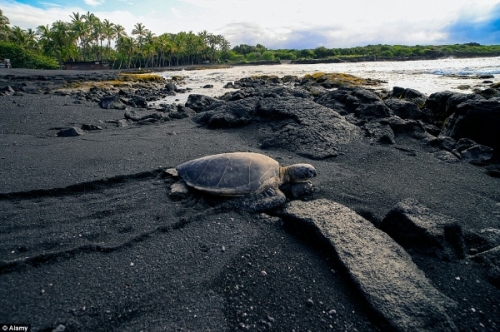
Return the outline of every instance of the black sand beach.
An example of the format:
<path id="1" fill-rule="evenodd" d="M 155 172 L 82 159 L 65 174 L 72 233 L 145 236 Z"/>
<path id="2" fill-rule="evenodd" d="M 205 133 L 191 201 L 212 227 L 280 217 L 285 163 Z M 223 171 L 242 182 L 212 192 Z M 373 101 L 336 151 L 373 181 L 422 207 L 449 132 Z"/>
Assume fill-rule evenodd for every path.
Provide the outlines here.
<path id="1" fill-rule="evenodd" d="M 494 331 L 500 329 L 500 290 L 497 283 L 499 261 L 477 258 L 488 251 L 498 250 L 500 243 L 500 180 L 495 175 L 495 163 L 446 162 L 436 157 L 437 148 L 405 134 L 396 134 L 396 144 L 381 144 L 366 136 L 336 146 L 337 156 L 311 159 L 284 146 L 262 146 L 263 136 L 269 137 L 267 124 L 253 120 L 244 126 L 210 129 L 189 117 L 140 125 L 131 123 L 120 128 L 116 122 L 124 117 L 124 110 L 100 108 L 96 102 L 59 94 L 22 91 L 63 76 L 87 81 L 89 73 L 9 70 L 10 77 L 3 77 L 2 86 L 12 86 L 18 93 L 0 96 L 0 324 L 29 324 L 32 331 L 349 331 L 421 330 Z M 197 191 L 178 201 L 169 197 L 169 189 L 174 180 L 162 172 L 185 161 L 206 155 L 236 151 L 262 152 L 283 164 L 312 163 L 319 174 L 312 182 L 317 190 L 305 202 L 325 200 L 342 204 L 368 220 L 376 233 L 387 214 L 401 201 L 412 199 L 428 209 L 430 216 L 446 216 L 460 228 L 459 245 L 457 257 L 440 255 L 406 247 L 412 261 L 430 285 L 454 305 L 441 305 L 448 323 L 427 322 L 414 325 L 413 320 L 424 312 L 417 308 L 405 313 L 405 324 L 387 312 L 383 303 L 355 277 L 356 266 L 347 264 L 339 248 L 334 248 L 321 232 L 280 210 L 253 214 L 244 211 L 218 208 L 218 202 Z M 84 135 L 73 137 L 57 137 L 58 130 L 85 124 L 99 126 L 103 130 L 85 131 Z M 390 290 L 392 280 L 380 280 L 373 274 L 373 283 L 385 284 Z M 393 269 L 389 266 L 375 266 L 381 262 L 373 261 L 376 270 Z M 27 79 L 38 75 L 47 77 L 46 81 Z M 116 73 L 97 73 L 107 80 Z M 404 307 L 411 299 L 399 298 Z M 365 238 L 368 248 L 373 239 Z"/>

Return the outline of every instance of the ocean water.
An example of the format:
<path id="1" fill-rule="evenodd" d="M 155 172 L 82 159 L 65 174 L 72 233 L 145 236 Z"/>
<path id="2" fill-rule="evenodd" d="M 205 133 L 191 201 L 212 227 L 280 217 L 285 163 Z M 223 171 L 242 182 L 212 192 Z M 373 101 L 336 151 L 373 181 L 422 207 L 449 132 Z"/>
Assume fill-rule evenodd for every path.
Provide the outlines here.
<path id="1" fill-rule="evenodd" d="M 185 76 L 185 84 L 181 87 L 193 89 L 187 93 L 166 98 L 162 103 L 185 103 L 189 95 L 193 93 L 211 96 L 220 96 L 231 90 L 222 88 L 229 82 L 233 82 L 241 78 L 256 75 L 276 75 L 280 77 L 287 75 L 294 75 L 300 77 L 317 72 L 338 73 L 345 73 L 365 78 L 378 79 L 386 82 L 379 86 L 370 88 L 390 90 L 395 86 L 415 89 L 427 95 L 436 92 L 447 90 L 465 93 L 469 93 L 476 88 L 486 88 L 491 84 L 483 81 L 500 82 L 500 57 L 460 59 L 452 58 L 434 60 L 383 62 L 342 63 L 322 64 L 309 64 L 305 65 L 293 64 L 287 64 L 264 66 L 237 66 L 225 69 L 214 69 L 190 71 L 183 70 L 158 73 L 166 78 L 174 76 Z M 483 79 L 476 79 L 477 75 L 493 75 L 495 78 Z M 210 83 L 214 88 L 202 88 Z M 465 90 L 463 86 L 470 86 Z"/>

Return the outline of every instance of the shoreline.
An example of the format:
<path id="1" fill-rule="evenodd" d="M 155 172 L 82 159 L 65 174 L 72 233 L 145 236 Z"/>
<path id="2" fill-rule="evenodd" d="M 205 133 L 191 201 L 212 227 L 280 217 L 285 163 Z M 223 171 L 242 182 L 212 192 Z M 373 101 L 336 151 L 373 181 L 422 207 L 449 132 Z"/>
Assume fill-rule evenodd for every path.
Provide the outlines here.
<path id="1" fill-rule="evenodd" d="M 12 68 L 0 68 L 0 74 L 9 75 L 9 71 L 18 75 L 27 75 L 31 72 L 36 74 L 49 73 L 75 75 L 94 72 L 99 73 L 141 72 L 144 73 L 155 72 L 172 71 L 187 70 L 185 71 L 198 70 L 221 69 L 234 67 L 257 66 L 278 66 L 282 64 L 278 62 L 260 61 L 261 62 L 239 63 L 228 63 L 200 64 L 185 65 L 162 67 L 134 68 L 90 70 L 46 69 Z M 289 64 L 314 64 L 345 63 L 398 62 L 425 61 L 429 61 L 451 59 L 466 59 L 491 58 L 500 57 L 500 55 L 492 55 L 490 56 L 468 56 L 460 57 L 456 56 L 446 57 L 410 57 L 388 58 L 378 57 L 380 58 L 369 57 L 360 59 L 356 58 L 351 59 L 347 58 L 337 59 L 321 59 L 299 60 L 284 60 Z"/>

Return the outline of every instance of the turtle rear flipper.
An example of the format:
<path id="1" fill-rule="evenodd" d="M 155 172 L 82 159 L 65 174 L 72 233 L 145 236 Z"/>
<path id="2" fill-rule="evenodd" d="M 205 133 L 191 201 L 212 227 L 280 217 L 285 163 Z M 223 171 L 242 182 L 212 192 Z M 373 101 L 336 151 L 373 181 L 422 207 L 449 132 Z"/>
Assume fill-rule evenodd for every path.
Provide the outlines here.
<path id="1" fill-rule="evenodd" d="M 268 188 L 268 189 L 258 194 L 248 195 L 244 197 L 240 200 L 241 204 L 241 207 L 250 212 L 258 212 L 272 209 L 284 204 L 286 201 L 286 197 L 283 192 L 276 188 Z"/>

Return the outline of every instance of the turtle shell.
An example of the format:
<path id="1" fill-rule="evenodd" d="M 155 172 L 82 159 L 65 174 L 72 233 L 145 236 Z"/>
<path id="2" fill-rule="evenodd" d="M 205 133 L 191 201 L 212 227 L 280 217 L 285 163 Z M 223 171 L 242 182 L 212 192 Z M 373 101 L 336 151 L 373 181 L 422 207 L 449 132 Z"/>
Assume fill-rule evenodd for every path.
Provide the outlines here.
<path id="1" fill-rule="evenodd" d="M 262 154 L 246 152 L 236 152 L 207 156 L 186 162 L 176 167 L 179 175 L 188 185 L 197 189 L 219 195 L 232 196 L 240 196 L 252 193 L 258 193 L 271 187 L 277 187 L 280 185 L 279 168 L 279 163 L 275 160 Z"/>

